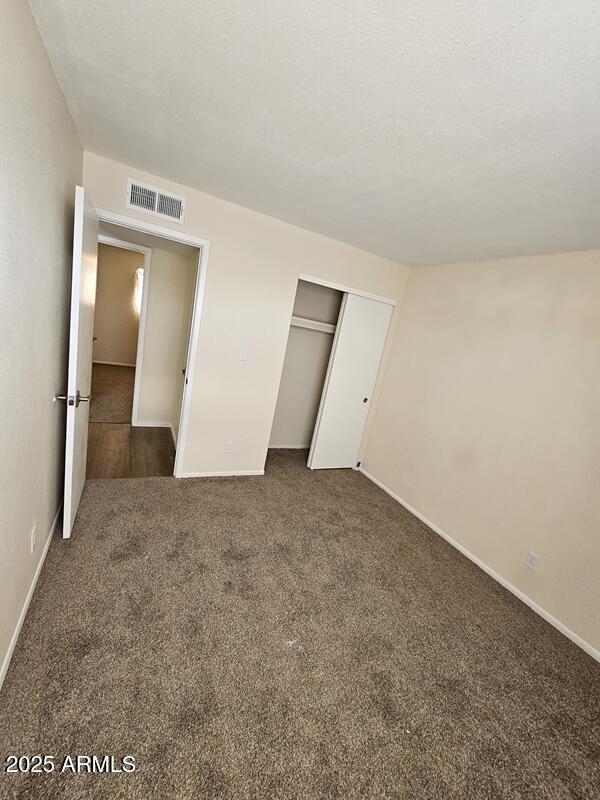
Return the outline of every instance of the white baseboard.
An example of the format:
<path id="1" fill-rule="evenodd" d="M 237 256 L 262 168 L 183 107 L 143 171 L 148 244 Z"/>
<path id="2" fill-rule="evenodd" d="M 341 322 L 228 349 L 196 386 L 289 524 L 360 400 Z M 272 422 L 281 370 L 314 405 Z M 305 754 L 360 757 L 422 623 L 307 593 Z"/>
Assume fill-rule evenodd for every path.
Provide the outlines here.
<path id="1" fill-rule="evenodd" d="M 120 362 L 108 361 L 101 361 L 93 360 L 93 363 L 96 364 L 109 365 L 127 367 L 131 367 L 135 368 L 137 364 L 124 363 Z"/>
<path id="2" fill-rule="evenodd" d="M 228 471 L 191 472 L 185 472 L 181 474 L 180 478 L 194 478 L 217 477 L 228 477 L 251 476 L 260 476 L 264 475 L 264 469 L 260 470 L 250 470 Z"/>
<path id="3" fill-rule="evenodd" d="M 11 659 L 29 607 L 31 600 L 53 536 L 57 526 L 62 506 L 62 501 L 61 501 L 45 543 L 29 589 L 20 614 L 7 651 L 0 669 L 0 689 L 1 689 L 9 667 Z"/>
<path id="4" fill-rule="evenodd" d="M 600 663 L 600 652 L 540 606 L 527 595 L 517 588 L 455 540 L 444 531 L 411 506 L 398 495 L 362 467 L 358 470 L 366 477 L 434 531 L 491 577 L 535 612 L 594 659 Z"/>
<path id="5" fill-rule="evenodd" d="M 177 444 L 177 438 L 173 426 L 170 422 L 162 421 L 139 421 L 132 422 L 132 427 L 142 427 L 165 428 L 169 428 L 172 436 L 173 443 L 176 448 Z"/>

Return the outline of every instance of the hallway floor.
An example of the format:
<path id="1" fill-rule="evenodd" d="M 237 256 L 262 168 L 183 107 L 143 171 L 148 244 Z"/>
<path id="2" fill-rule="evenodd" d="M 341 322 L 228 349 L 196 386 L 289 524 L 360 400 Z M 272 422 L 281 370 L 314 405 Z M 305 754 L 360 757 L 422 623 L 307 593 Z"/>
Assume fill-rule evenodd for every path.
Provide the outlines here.
<path id="1" fill-rule="evenodd" d="M 304 452 L 271 451 L 264 477 L 176 480 L 172 478 L 87 482 L 71 541 L 53 540 L 0 697 L 0 736 L 5 753 L 65 755 L 134 755 L 138 767 L 134 774 L 0 775 L 1 798 L 87 798 L 278 800 L 401 798 L 408 800 L 559 799 L 600 797 L 600 666 L 359 473 L 351 470 L 306 470 Z"/>
<path id="2" fill-rule="evenodd" d="M 131 478 L 168 477 L 173 475 L 175 454 L 175 449 L 171 429 L 164 427 L 134 427 L 128 424 L 89 423 L 86 479 L 111 478 Z"/>
<path id="3" fill-rule="evenodd" d="M 131 426 L 135 368 L 131 367 L 94 363 L 92 371 L 92 400 L 90 407 L 86 478 L 90 479 L 168 477 L 173 475 L 175 452 L 175 447 L 171 430 L 166 427 Z"/>

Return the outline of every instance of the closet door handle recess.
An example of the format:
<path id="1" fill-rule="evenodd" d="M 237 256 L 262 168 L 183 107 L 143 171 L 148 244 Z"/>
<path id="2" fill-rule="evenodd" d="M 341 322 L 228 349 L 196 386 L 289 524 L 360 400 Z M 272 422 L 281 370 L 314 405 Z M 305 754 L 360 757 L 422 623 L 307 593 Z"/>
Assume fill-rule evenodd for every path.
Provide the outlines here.
<path id="1" fill-rule="evenodd" d="M 368 398 L 366 397 L 364 397 L 362 402 L 365 403 L 369 402 L 368 401 Z"/>

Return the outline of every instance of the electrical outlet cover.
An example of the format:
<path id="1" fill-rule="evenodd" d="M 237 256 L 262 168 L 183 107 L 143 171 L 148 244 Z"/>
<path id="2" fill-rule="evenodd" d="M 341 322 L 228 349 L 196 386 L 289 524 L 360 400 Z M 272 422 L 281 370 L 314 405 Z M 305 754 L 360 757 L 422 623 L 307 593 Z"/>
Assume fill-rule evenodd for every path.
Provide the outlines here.
<path id="1" fill-rule="evenodd" d="M 530 551 L 527 556 L 526 562 L 526 566 L 530 569 L 535 570 L 537 567 L 540 557 L 539 555 L 535 553 Z"/>

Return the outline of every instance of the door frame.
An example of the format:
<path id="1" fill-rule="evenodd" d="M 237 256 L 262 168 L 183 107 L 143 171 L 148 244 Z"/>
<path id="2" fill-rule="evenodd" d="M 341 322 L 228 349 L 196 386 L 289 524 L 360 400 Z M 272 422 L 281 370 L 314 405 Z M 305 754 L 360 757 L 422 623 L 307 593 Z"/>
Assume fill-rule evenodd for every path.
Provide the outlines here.
<path id="1" fill-rule="evenodd" d="M 151 248 L 135 244 L 99 233 L 98 242 L 106 245 L 144 254 L 144 275 L 141 305 L 138 328 L 134 386 L 131 422 L 132 426 L 139 426 L 139 407 L 144 346 L 148 297 L 151 266 Z"/>
<path id="2" fill-rule="evenodd" d="M 149 234 L 161 238 L 186 244 L 198 249 L 195 291 L 193 300 L 185 379 L 181 404 L 180 421 L 177 439 L 174 469 L 174 477 L 179 478 L 184 476 L 183 464 L 188 431 L 198 346 L 201 319 L 204 306 L 208 262 L 211 244 L 210 240 L 195 236 L 107 210 L 98 208 L 96 209 L 99 220 L 122 228 Z M 138 342 L 141 335 L 138 331 Z M 147 285 L 145 280 L 144 291 Z"/>

